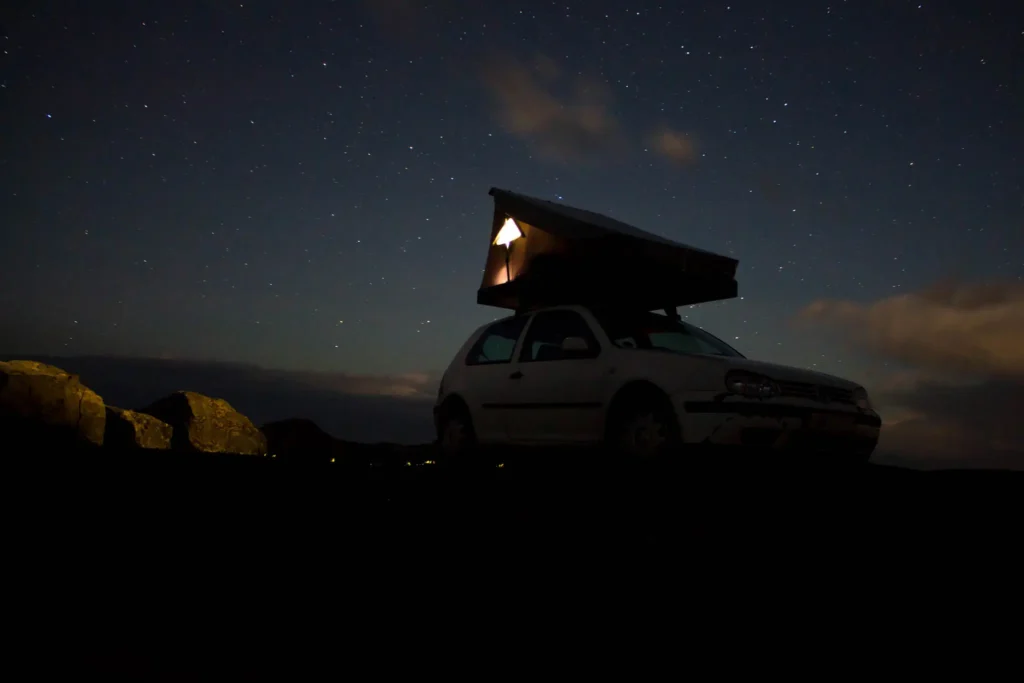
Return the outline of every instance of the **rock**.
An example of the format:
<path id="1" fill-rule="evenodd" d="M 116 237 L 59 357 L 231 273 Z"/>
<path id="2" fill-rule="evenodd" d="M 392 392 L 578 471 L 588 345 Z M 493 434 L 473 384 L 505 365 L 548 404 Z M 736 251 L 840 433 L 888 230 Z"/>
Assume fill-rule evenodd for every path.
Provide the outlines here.
<path id="1" fill-rule="evenodd" d="M 254 455 L 266 455 L 266 438 L 247 417 L 234 409 L 227 401 L 188 391 L 179 391 L 157 401 L 139 411 L 166 423 L 172 428 L 171 448 L 175 450 L 184 450 L 196 452 L 231 453 Z"/>
<path id="2" fill-rule="evenodd" d="M 79 377 L 54 366 L 28 360 L 0 361 L 0 414 L 6 434 L 5 439 L 25 437 L 23 443 L 37 445 L 40 439 L 71 443 L 80 442 L 103 445 L 106 415 L 105 407 L 100 396 L 80 382 Z"/>
<path id="3" fill-rule="evenodd" d="M 293 418 L 266 424 L 261 428 L 266 436 L 268 452 L 276 457 L 290 461 L 321 462 L 339 461 L 342 455 L 341 442 L 325 432 L 311 420 L 299 418 Z"/>
<path id="4" fill-rule="evenodd" d="M 112 448 L 136 448 L 166 450 L 171 448 L 173 429 L 169 424 L 149 414 L 115 407 L 106 406 L 106 423 L 105 446 Z"/>

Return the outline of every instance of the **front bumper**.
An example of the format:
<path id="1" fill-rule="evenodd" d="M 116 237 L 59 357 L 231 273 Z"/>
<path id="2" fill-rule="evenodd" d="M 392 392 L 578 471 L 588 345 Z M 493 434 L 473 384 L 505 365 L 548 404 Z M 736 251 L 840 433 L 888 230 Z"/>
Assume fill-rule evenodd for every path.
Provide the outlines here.
<path id="1" fill-rule="evenodd" d="M 834 408 L 821 405 L 777 402 L 771 399 L 761 401 L 730 397 L 722 398 L 716 396 L 706 400 L 690 397 L 677 402 L 677 412 L 681 417 L 684 442 L 710 445 L 737 446 L 778 450 L 816 451 L 869 456 L 876 446 L 880 435 L 881 420 L 877 413 L 858 410 L 852 407 Z"/>

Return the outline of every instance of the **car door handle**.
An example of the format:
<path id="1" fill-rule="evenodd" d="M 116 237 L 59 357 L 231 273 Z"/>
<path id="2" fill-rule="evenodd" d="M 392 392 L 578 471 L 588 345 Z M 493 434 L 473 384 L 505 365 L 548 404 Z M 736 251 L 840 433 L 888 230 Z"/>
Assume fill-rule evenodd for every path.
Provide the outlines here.
<path id="1" fill-rule="evenodd" d="M 509 379 L 519 379 L 523 377 L 523 373 L 522 372 L 517 370 L 509 375 Z"/>

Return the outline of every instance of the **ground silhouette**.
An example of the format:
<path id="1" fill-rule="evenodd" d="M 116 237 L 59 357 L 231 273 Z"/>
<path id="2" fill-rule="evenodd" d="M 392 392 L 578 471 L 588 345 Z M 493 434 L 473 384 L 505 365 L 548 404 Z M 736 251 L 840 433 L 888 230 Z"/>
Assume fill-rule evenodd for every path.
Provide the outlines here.
<path id="1" fill-rule="evenodd" d="M 487 450 L 456 466 L 446 465 L 434 444 L 359 443 L 335 438 L 306 417 L 256 424 L 225 399 L 180 390 L 119 410 L 74 371 L 20 360 L 0 367 L 0 442 L 3 446 L 7 649 L 0 672 L 14 679 L 210 678 L 244 680 L 329 678 L 449 680 L 755 678 L 811 679 L 980 678 L 1016 674 L 1014 622 L 1022 563 L 1016 541 L 1024 474 L 993 471 L 923 472 L 837 460 L 825 452 L 814 457 L 686 448 L 654 464 L 625 460 L 597 451 Z"/>
<path id="2" fill-rule="evenodd" d="M 548 452 L 542 462 L 515 452 L 479 467 L 460 470 L 393 459 L 339 467 L 324 461 L 299 467 L 269 457 L 86 448 L 5 453 L 4 489 L 8 640 L 3 672 L 10 678 L 297 679 L 656 679 L 749 677 L 799 679 L 984 678 L 1013 673 L 1012 621 L 1020 572 L 1017 513 L 1024 477 L 995 472 L 916 472 L 885 467 L 835 468 L 734 456 L 718 461 L 679 461 L 653 470 Z"/>

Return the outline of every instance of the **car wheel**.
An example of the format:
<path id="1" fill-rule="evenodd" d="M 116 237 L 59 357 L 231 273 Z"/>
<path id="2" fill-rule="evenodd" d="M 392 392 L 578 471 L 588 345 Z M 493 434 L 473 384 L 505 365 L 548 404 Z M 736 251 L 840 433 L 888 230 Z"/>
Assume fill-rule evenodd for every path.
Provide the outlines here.
<path id="1" fill-rule="evenodd" d="M 647 461 L 658 459 L 679 446 L 680 438 L 678 426 L 674 415 L 668 409 L 653 402 L 632 406 L 614 418 L 610 444 L 616 453 L 634 460 Z"/>
<path id="2" fill-rule="evenodd" d="M 439 447 L 442 463 L 448 465 L 462 464 L 471 454 L 477 450 L 477 441 L 470 417 L 464 408 L 459 407 L 449 411 L 441 421 L 439 432 Z"/>

